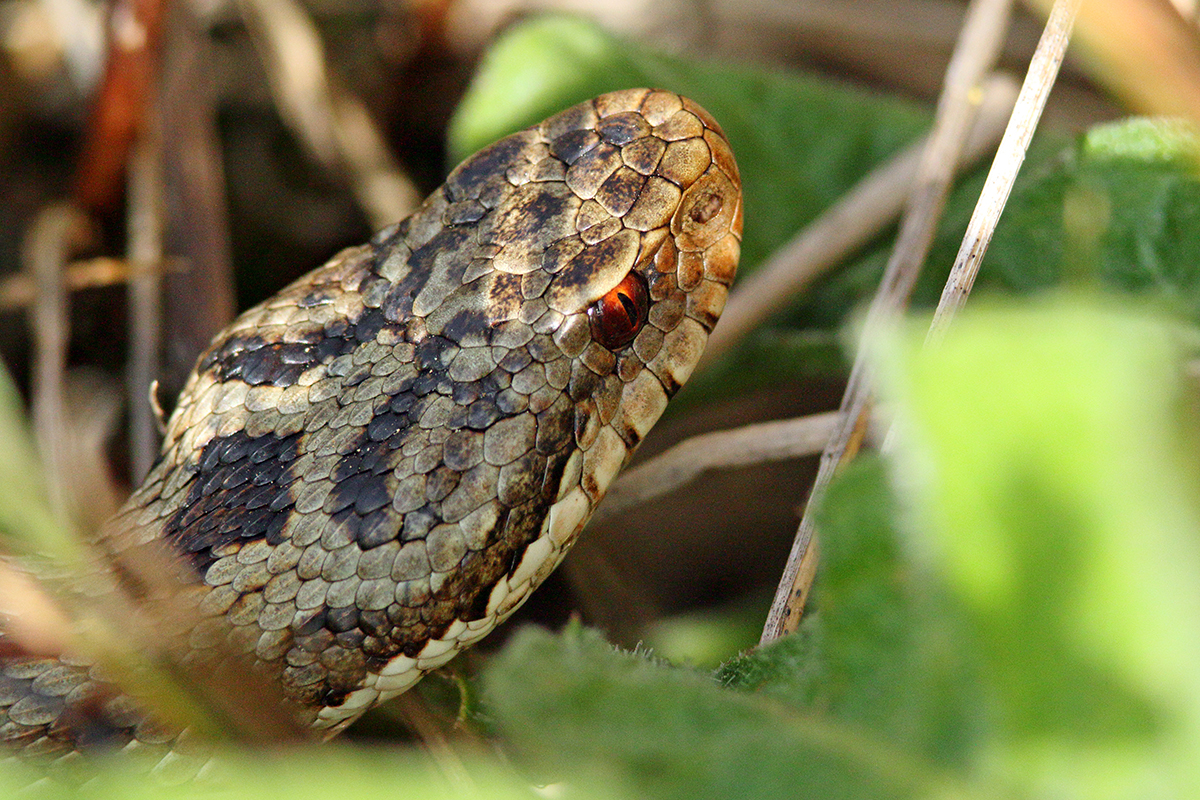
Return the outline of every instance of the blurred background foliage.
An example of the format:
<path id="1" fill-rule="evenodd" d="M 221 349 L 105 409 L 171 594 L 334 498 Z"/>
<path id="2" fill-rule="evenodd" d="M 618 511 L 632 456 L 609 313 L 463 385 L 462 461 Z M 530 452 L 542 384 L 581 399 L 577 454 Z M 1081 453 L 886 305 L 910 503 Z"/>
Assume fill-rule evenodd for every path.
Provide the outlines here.
<path id="1" fill-rule="evenodd" d="M 61 763 L 49 782 L 19 764 L 0 770 L 0 791 L 32 796 L 159 797 L 223 792 L 245 797 L 412 796 L 689 797 L 1192 797 L 1200 791 L 1200 650 L 1195 364 L 1200 294 L 1200 209 L 1195 118 L 1131 116 L 1136 111 L 1189 115 L 1185 90 L 1158 96 L 1200 61 L 1194 8 L 1183 0 L 1099 0 L 1128 22 L 1121 30 L 1084 13 L 1079 60 L 1069 59 L 982 270 L 968 313 L 938 352 L 920 353 L 920 326 L 897 332 L 878 363 L 899 422 L 893 453 L 856 464 L 834 482 L 821 517 L 823 561 L 810 615 L 799 634 L 751 653 L 815 467 L 815 458 L 728 470 L 589 531 L 565 566 L 501 633 L 399 702 L 370 713 L 340 745 L 300 753 L 223 754 L 200 784 L 145 783 L 143 762 L 118 760 L 101 772 Z M 8 372 L 0 398 L 0 524 L 9 540 L 51 527 L 92 529 L 126 493 L 138 466 L 141 386 L 122 388 L 146 313 L 125 283 L 139 262 L 135 158 L 104 110 L 127 100 L 145 113 L 132 137 L 155 141 L 162 206 L 160 335 L 147 349 L 167 408 L 199 348 L 237 310 L 256 302 L 370 232 L 476 148 L 595 93 L 637 85 L 661 86 L 693 97 L 717 117 L 734 146 L 746 190 L 745 276 L 873 169 L 925 132 L 966 4 L 956 0 L 560 2 L 285 0 L 159 4 L 0 0 L 0 353 Z M 643 450 L 650 455 L 695 432 L 833 409 L 845 379 L 848 323 L 872 294 L 892 243 L 890 230 L 848 258 L 689 385 Z M 44 482 L 24 418 L 41 396 L 37 367 L 46 342 L 29 331 L 35 220 L 64 198 L 87 212 L 68 258 L 107 264 L 113 275 L 67 297 L 57 415 L 37 434 L 48 470 Z M 984 178 L 979 168 L 955 186 L 914 300 L 918 315 L 936 300 Z M 1154 61 L 1127 47 L 1147 75 L 1141 96 L 1116 77 L 1121 42 L 1151 40 L 1164 14 L 1184 36 Z M 106 66 L 106 30 L 129 36 L 126 13 L 154 46 L 121 83 Z M 1000 66 L 1021 76 L 1042 23 L 1022 9 L 1008 34 Z M 323 69 L 314 75 L 287 58 L 315 54 Z M 69 458 L 46 456 L 46 437 Z"/>

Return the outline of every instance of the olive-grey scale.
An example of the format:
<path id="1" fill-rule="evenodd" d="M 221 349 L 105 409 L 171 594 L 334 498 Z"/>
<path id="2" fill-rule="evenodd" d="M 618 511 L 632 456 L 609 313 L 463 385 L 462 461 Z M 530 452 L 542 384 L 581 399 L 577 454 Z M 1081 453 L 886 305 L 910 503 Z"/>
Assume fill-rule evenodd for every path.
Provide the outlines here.
<path id="1" fill-rule="evenodd" d="M 724 305 L 738 262 L 742 221 L 740 182 L 732 153 L 717 123 L 694 103 L 670 92 L 640 89 L 608 93 L 495 143 L 461 164 L 412 216 L 338 256 L 238 318 L 201 356 L 169 421 L 160 459 L 108 528 L 110 537 L 167 541 L 203 577 L 202 620 L 189 631 L 190 648 L 230 640 L 280 680 L 284 696 L 308 710 L 307 722 L 334 733 L 374 704 L 404 691 L 501 623 L 560 562 L 609 484 L 692 370 Z M 64 752 L 81 746 L 83 734 L 63 722 L 87 695 L 96 671 L 75 661 L 8 656 L 0 664 L 0 738 L 28 752 Z M 121 741 L 153 738 L 156 729 L 120 699 L 106 716 Z"/>

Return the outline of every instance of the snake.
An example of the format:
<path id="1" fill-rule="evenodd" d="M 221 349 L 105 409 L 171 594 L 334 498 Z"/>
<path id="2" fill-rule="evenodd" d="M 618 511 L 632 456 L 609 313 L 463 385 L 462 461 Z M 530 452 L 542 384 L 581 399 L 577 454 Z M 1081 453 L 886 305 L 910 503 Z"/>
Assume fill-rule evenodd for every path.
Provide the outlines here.
<path id="1" fill-rule="evenodd" d="M 238 317 L 200 356 L 169 418 L 159 458 L 101 535 L 111 541 L 159 543 L 179 557 L 192 577 L 199 618 L 184 636 L 186 648 L 233 647 L 273 681 L 304 726 L 332 736 L 376 704 L 402 693 L 508 618 L 563 559 L 616 475 L 692 371 L 723 308 L 738 266 L 743 222 L 741 182 L 730 144 L 718 123 L 696 103 L 668 90 L 632 89 L 603 94 L 498 141 L 462 162 L 411 216 L 349 249 Z M 9 635 L 0 648 L 0 739 L 19 755 L 71 754 L 99 738 L 111 748 L 177 736 L 109 684 L 103 668 L 76 657 L 38 657 Z"/>

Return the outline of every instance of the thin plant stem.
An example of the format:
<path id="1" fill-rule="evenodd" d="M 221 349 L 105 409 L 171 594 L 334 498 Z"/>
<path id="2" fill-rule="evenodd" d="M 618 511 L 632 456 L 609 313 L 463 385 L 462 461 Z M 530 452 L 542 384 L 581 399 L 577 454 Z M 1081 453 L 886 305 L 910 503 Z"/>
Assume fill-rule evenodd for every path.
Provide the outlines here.
<path id="1" fill-rule="evenodd" d="M 131 276 L 127 289 L 130 313 L 129 328 L 129 362 L 126 379 L 130 441 L 131 477 L 135 485 L 141 482 L 150 469 L 159 447 L 158 425 L 150 394 L 150 386 L 157 377 L 161 342 L 162 316 L 161 277 L 157 270 L 145 270 Z M 134 145 L 129 171 L 128 254 L 132 263 L 159 263 L 163 260 L 164 194 L 161 167 L 161 150 L 157 136 L 151 133 L 142 136 Z"/>
<path id="2" fill-rule="evenodd" d="M 1081 0 L 1056 0 L 1032 60 L 1014 110 L 991 167 L 933 318 L 927 341 L 932 344 L 940 341 L 954 315 L 965 304 L 1001 214 L 1005 206 L 1063 59 Z"/>
<path id="3" fill-rule="evenodd" d="M 836 411 L 801 417 L 747 425 L 737 428 L 706 433 L 689 438 L 637 466 L 622 473 L 609 490 L 604 501 L 593 514 L 592 525 L 609 519 L 691 482 L 710 470 L 794 459 L 821 453 L 836 422 Z"/>
<path id="4" fill-rule="evenodd" d="M 823 453 L 817 475 L 759 643 L 766 644 L 797 629 L 811 583 L 815 557 L 809 553 L 816 531 L 814 514 L 837 467 L 855 454 L 862 438 L 873 393 L 873 381 L 868 368 L 868 354 L 875 339 L 906 306 L 940 218 L 959 157 L 980 98 L 979 88 L 998 57 L 1009 24 L 1012 0 L 972 0 L 949 66 L 937 110 L 934 125 L 894 248 L 878 290 L 868 312 L 864 330 L 840 409 L 839 425 Z"/>

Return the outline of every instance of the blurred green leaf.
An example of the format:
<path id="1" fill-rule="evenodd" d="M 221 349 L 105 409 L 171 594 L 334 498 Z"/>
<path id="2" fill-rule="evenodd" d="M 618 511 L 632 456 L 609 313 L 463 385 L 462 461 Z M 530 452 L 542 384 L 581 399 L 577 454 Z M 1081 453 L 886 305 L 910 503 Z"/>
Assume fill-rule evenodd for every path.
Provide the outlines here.
<path id="1" fill-rule="evenodd" d="M 810 613 L 798 635 L 728 662 L 718 675 L 726 684 L 765 693 L 802 707 L 819 709 L 842 722 L 853 724 L 911 755 L 920 754 L 943 765 L 962 764 L 977 736 L 979 698 L 975 692 L 972 654 L 961 647 L 961 633 L 953 607 L 945 596 L 913 569 L 901 549 L 896 527 L 900 514 L 887 483 L 882 463 L 866 456 L 841 472 L 828 491 L 819 518 L 821 569 L 813 590 L 816 613 Z"/>
<path id="2" fill-rule="evenodd" d="M 651 623 L 642 634 L 641 643 L 651 651 L 672 662 L 702 668 L 715 668 L 733 653 L 752 646 L 759 638 L 762 623 L 761 616 L 766 601 L 749 604 L 712 608 L 666 617 Z"/>
<path id="3" fill-rule="evenodd" d="M 705 675 L 650 660 L 644 654 L 618 652 L 595 633 L 575 628 L 557 636 L 534 629 L 521 630 L 484 677 L 485 698 L 509 747 L 542 779 L 586 787 L 613 787 L 626 797 L 699 799 L 806 797 L 819 798 L 862 797 L 882 798 L 930 795 L 956 785 L 952 777 L 870 730 L 821 715 L 805 713 L 765 696 L 756 697 L 723 689 Z"/>
<path id="4" fill-rule="evenodd" d="M 915 499 L 912 551 L 935 578 L 945 583 L 966 620 L 964 641 L 979 656 L 994 729 L 981 757 L 1035 795 L 1052 787 L 1064 797 L 1197 797 L 1200 785 L 1200 619 L 1200 548 L 1195 419 L 1181 426 L 1185 396 L 1180 373 L 1179 332 L 1169 324 L 1093 302 L 1062 298 L 1046 308 L 974 307 L 960 317 L 941 347 L 920 349 L 923 332 L 915 332 L 881 362 L 913 443 L 899 469 Z"/>
<path id="5" fill-rule="evenodd" d="M 188 798 L 225 798 L 229 800 L 337 800 L 341 798 L 390 800 L 401 796 L 407 800 L 441 800 L 448 797 L 496 800 L 528 800 L 538 796 L 529 785 L 509 770 L 477 755 L 460 760 L 455 754 L 441 764 L 416 753 L 331 745 L 292 751 L 219 751 L 204 769 L 201 780 L 191 780 L 196 764 L 170 764 L 171 757 L 159 763 L 159 755 L 141 759 L 137 751 L 95 762 L 76 759 L 56 763 L 47 777 L 23 764 L 0 764 L 0 789 L 4 796 L 35 800 L 181 800 Z"/>
<path id="6" fill-rule="evenodd" d="M 4 489 L 0 494 L 0 544 L 8 554 L 23 553 L 52 554 L 59 559 L 79 557 L 67 526 L 51 512 L 42 466 L 32 440 L 21 399 L 6 370 L 0 365 L 0 484 Z"/>

